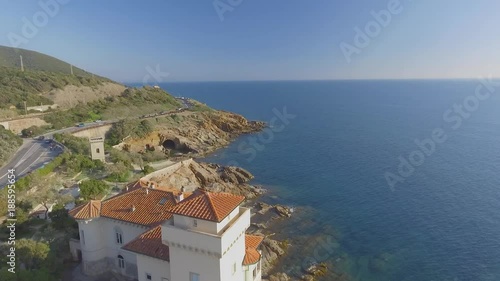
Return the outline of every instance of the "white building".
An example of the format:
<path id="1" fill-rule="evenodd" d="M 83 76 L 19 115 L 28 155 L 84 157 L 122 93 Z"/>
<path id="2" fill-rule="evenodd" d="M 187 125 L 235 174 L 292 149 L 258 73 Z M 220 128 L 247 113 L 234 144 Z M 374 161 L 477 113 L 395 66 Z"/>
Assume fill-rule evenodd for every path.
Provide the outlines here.
<path id="1" fill-rule="evenodd" d="M 93 200 L 70 211 L 70 215 L 79 222 L 80 240 L 70 242 L 72 254 L 81 258 L 83 271 L 89 275 L 96 275 L 110 271 L 132 280 L 152 281 L 261 281 L 261 253 L 258 248 L 264 237 L 245 234 L 250 224 L 250 210 L 240 206 L 245 197 L 224 193 L 212 193 L 202 190 L 197 190 L 191 194 L 176 193 L 140 185 L 102 202 Z"/>

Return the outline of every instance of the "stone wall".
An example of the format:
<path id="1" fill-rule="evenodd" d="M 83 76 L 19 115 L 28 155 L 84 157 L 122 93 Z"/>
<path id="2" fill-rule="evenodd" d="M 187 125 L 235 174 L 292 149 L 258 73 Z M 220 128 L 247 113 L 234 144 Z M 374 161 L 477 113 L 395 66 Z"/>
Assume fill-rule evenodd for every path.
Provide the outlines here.
<path id="1" fill-rule="evenodd" d="M 105 136 L 107 132 L 111 129 L 112 125 L 113 124 L 103 124 L 105 125 L 91 127 L 89 128 L 83 128 L 72 133 L 73 136 L 84 138 L 90 138 L 101 137 Z"/>
<path id="2" fill-rule="evenodd" d="M 22 130 L 28 128 L 32 126 L 39 126 L 50 125 L 42 119 L 38 117 L 34 117 L 32 118 L 26 118 L 7 121 L 1 122 L 0 123 L 4 128 L 8 129 L 17 134 L 20 134 Z"/>
<path id="3" fill-rule="evenodd" d="M 98 276 L 110 272 L 121 275 L 128 278 L 128 279 L 133 280 L 137 279 L 138 277 L 137 265 L 126 261 L 125 264 L 125 269 L 118 268 L 117 259 L 115 258 L 107 257 L 100 260 L 91 262 L 85 261 L 83 263 L 83 271 L 85 275 L 92 276 Z"/>

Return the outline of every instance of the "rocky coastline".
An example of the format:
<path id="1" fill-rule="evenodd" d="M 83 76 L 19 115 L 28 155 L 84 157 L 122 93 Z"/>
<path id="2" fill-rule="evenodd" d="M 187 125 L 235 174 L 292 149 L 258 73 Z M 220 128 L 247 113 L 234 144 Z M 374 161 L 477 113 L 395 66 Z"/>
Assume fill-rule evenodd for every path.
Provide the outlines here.
<path id="1" fill-rule="evenodd" d="M 168 152 L 177 163 L 168 168 L 163 172 L 157 172 L 146 176 L 148 180 L 156 181 L 160 186 L 169 186 L 179 190 L 183 188 L 187 190 L 201 188 L 214 192 L 227 192 L 247 197 L 246 206 L 252 209 L 252 224 L 248 232 L 265 236 L 262 246 L 262 272 L 263 280 L 275 281 L 284 280 L 303 280 L 312 281 L 324 275 L 329 266 L 324 263 L 312 264 L 300 271 L 301 276 L 290 276 L 277 270 L 280 260 L 287 256 L 290 247 L 294 247 L 294 240 L 284 235 L 276 235 L 279 230 L 275 225 L 286 224 L 295 214 L 295 210 L 290 207 L 278 204 L 271 204 L 263 202 L 262 198 L 266 196 L 266 191 L 263 187 L 250 184 L 254 176 L 248 171 L 240 167 L 230 166 L 203 162 L 203 157 L 228 145 L 238 137 L 244 134 L 257 133 L 266 127 L 265 123 L 257 121 L 249 121 L 240 115 L 223 111 L 210 110 L 201 112 L 182 112 L 173 116 L 157 118 L 154 132 L 143 138 L 130 138 L 116 148 L 126 146 L 129 151 L 140 152 L 146 147 Z M 191 159 L 195 157 L 202 161 Z"/>

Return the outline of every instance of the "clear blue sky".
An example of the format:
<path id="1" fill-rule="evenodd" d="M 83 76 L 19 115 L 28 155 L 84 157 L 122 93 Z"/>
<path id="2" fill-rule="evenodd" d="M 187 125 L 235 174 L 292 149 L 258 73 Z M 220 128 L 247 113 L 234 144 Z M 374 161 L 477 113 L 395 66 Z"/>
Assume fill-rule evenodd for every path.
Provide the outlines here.
<path id="1" fill-rule="evenodd" d="M 342 41 L 354 46 L 355 26 L 363 29 L 374 18 L 369 12 L 386 9 L 390 0 L 280 0 L 242 0 L 240 5 L 223 14 L 224 20 L 220 20 L 211 0 L 167 0 L 145 1 L 99 0 L 64 0 L 67 4 L 61 5 L 58 13 L 49 19 L 47 24 L 19 47 L 42 52 L 60 58 L 92 72 L 123 82 L 141 81 L 147 73 L 146 67 L 156 68 L 158 64 L 161 71 L 170 73 L 165 81 L 256 80 L 403 78 L 467 78 L 490 74 L 500 78 L 500 0 L 401 0 L 402 13 L 393 15 L 390 23 L 357 54 L 352 55 L 349 64 L 339 47 Z M 8 35 L 12 33 L 22 35 L 23 16 L 33 22 L 33 16 L 42 9 L 37 1 L 3 0 L 0 12 L 0 45 L 11 45 Z M 219 0 L 223 3 L 239 0 Z"/>

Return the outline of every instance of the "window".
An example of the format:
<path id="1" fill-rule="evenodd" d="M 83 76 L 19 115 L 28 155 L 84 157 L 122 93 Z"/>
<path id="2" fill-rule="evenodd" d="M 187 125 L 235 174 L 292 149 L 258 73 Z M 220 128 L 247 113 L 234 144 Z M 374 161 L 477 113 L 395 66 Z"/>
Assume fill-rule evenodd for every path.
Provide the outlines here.
<path id="1" fill-rule="evenodd" d="M 123 244 L 123 234 L 120 228 L 119 227 L 115 227 L 115 233 L 116 243 L 119 244 Z"/>
<path id="2" fill-rule="evenodd" d="M 193 220 L 193 226 L 196 227 L 198 226 L 197 220 Z"/>
<path id="3" fill-rule="evenodd" d="M 121 233 L 116 232 L 116 242 L 119 244 L 123 244 L 123 240 L 122 235 Z"/>
<path id="4" fill-rule="evenodd" d="M 118 256 L 118 267 L 124 269 L 125 267 L 125 262 L 123 256 L 119 255 Z"/>
<path id="5" fill-rule="evenodd" d="M 85 239 L 84 232 L 82 229 L 80 232 L 80 238 L 83 244 L 84 246 L 85 244 Z"/>
<path id="6" fill-rule="evenodd" d="M 198 281 L 200 280 L 200 276 L 199 274 L 190 272 L 190 281 Z"/>
<path id="7" fill-rule="evenodd" d="M 237 269 L 237 266 L 235 262 L 233 265 L 233 268 L 232 273 L 235 274 Z"/>
<path id="8" fill-rule="evenodd" d="M 146 280 L 152 280 L 152 275 L 148 273 L 146 273 Z"/>
<path id="9" fill-rule="evenodd" d="M 253 278 L 256 278 L 257 274 L 257 268 L 254 268 L 253 273 Z"/>
<path id="10" fill-rule="evenodd" d="M 96 153 L 100 153 L 100 149 L 98 147 L 96 150 Z"/>

